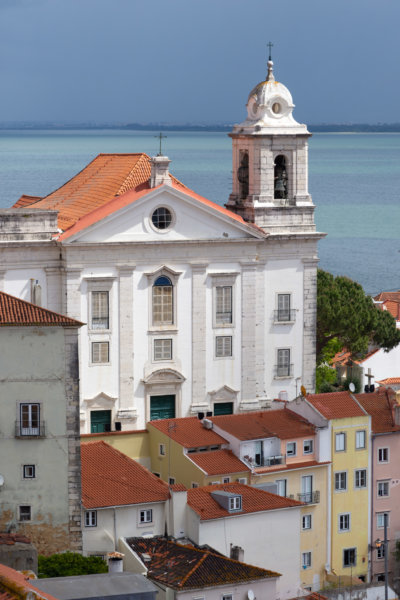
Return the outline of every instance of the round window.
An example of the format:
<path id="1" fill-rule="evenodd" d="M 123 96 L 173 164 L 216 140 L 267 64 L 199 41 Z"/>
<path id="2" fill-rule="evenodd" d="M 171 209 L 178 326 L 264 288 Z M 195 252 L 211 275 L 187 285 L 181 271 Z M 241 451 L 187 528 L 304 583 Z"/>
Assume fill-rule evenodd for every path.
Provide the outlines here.
<path id="1" fill-rule="evenodd" d="M 151 217 L 152 222 L 155 228 L 162 230 L 167 229 L 171 225 L 172 219 L 172 213 L 168 208 L 164 207 L 160 207 L 155 209 Z"/>
<path id="2" fill-rule="evenodd" d="M 281 111 L 281 106 L 278 102 L 274 102 L 272 106 L 272 110 L 275 114 L 279 114 Z"/>

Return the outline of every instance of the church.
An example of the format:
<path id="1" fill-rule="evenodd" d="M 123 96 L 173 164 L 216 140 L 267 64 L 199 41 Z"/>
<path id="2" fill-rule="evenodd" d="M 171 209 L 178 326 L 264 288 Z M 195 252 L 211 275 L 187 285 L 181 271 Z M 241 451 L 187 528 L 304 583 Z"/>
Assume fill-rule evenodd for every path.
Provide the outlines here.
<path id="1" fill-rule="evenodd" d="M 0 290 L 65 315 L 82 323 L 79 336 L 80 386 L 80 424 L 82 433 L 144 428 L 149 420 L 174 417 L 224 414 L 258 410 L 267 407 L 273 398 L 293 400 L 304 386 L 308 392 L 314 391 L 315 355 L 317 242 L 324 235 L 315 231 L 313 202 L 308 192 L 308 129 L 293 118 L 294 104 L 289 90 L 275 79 L 271 59 L 266 77 L 248 95 L 247 118 L 232 130 L 233 189 L 224 207 L 203 198 L 172 175 L 168 156 L 139 154 L 100 154 L 69 181 L 45 197 L 22 196 L 12 209 L 0 210 Z"/>

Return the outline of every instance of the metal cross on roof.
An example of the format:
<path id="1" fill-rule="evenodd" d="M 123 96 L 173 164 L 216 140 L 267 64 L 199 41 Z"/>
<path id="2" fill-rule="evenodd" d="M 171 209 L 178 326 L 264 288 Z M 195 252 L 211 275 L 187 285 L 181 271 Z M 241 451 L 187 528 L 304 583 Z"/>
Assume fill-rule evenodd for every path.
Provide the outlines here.
<path id="1" fill-rule="evenodd" d="M 153 137 L 159 138 L 159 151 L 158 156 L 162 156 L 162 139 L 166 139 L 168 137 L 164 135 L 163 135 L 161 131 L 160 134 Z"/>
<path id="2" fill-rule="evenodd" d="M 272 48 L 274 44 L 271 42 L 270 41 L 267 45 L 269 49 L 269 56 L 268 60 L 270 61 L 272 60 L 272 56 L 271 54 Z"/>

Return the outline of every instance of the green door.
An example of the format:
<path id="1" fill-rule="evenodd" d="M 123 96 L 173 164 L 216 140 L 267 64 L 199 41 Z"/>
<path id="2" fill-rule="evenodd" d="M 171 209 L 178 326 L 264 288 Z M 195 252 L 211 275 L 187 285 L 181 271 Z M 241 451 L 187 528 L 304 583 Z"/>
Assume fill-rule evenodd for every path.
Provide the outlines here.
<path id="1" fill-rule="evenodd" d="M 111 410 L 97 410 L 95 411 L 91 411 L 90 415 L 91 421 L 91 433 L 99 433 L 107 431 L 111 431 Z"/>
<path id="2" fill-rule="evenodd" d="M 231 402 L 224 402 L 220 403 L 215 403 L 214 406 L 214 416 L 221 415 L 233 414 L 233 403 Z"/>
<path id="3" fill-rule="evenodd" d="M 175 395 L 166 395 L 162 396 L 150 396 L 150 420 L 156 420 L 170 418 L 175 418 Z"/>

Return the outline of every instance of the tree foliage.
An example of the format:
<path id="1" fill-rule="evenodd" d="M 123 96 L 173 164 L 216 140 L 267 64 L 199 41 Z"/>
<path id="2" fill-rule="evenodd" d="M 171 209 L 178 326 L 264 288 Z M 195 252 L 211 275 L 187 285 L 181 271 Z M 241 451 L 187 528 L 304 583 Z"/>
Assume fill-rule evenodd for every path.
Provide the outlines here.
<path id="1" fill-rule="evenodd" d="M 38 574 L 39 578 L 69 576 L 84 575 L 89 574 L 104 573 L 108 571 L 107 565 L 101 557 L 95 556 L 82 556 L 80 553 L 66 552 L 65 553 L 55 554 L 48 556 L 39 555 L 38 560 Z"/>
<path id="2" fill-rule="evenodd" d="M 371 343 L 388 351 L 400 344 L 400 331 L 396 327 L 396 321 L 388 311 L 383 311 L 375 306 L 371 297 L 366 296 L 361 285 L 343 276 L 335 276 L 322 270 L 318 270 L 317 286 L 317 361 L 319 365 L 326 360 L 325 352 L 330 343 L 336 338 L 342 348 L 346 349 L 353 354 L 364 354 Z"/>

